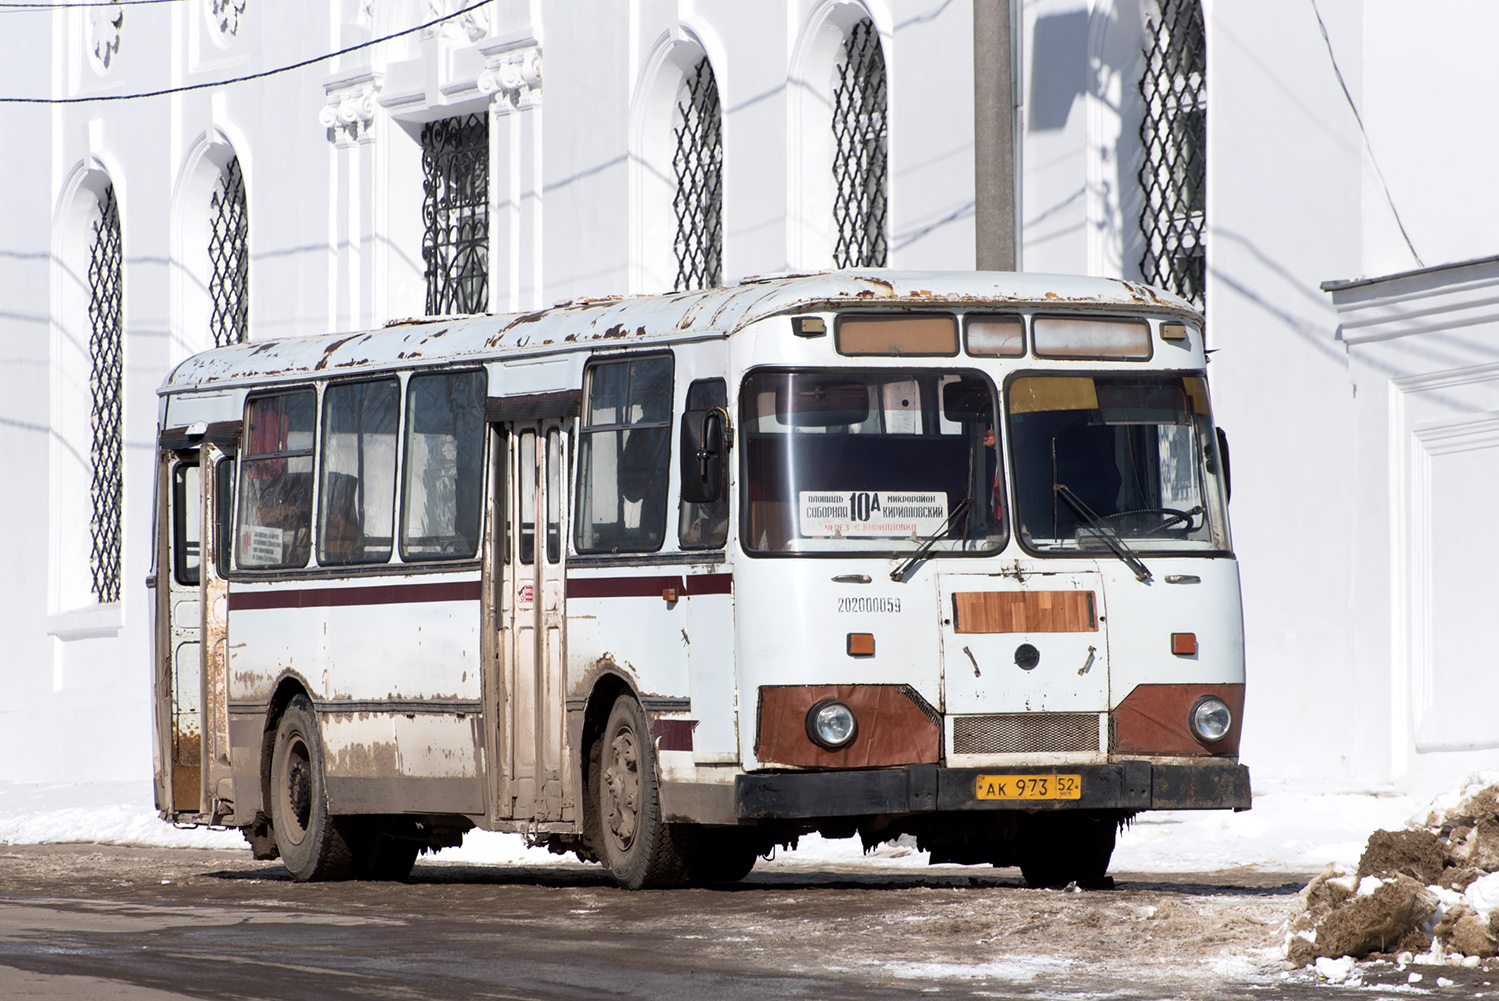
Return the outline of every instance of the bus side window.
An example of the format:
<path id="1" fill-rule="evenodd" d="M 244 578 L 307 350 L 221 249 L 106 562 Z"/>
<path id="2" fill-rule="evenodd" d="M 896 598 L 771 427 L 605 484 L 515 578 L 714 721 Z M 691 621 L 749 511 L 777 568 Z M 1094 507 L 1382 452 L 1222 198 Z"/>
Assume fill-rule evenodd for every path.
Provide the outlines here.
<path id="1" fill-rule="evenodd" d="M 399 382 L 394 378 L 372 382 L 334 383 L 325 390 L 323 402 L 323 427 L 320 451 L 321 473 L 319 493 L 318 560 L 321 565 L 387 561 L 392 551 L 396 468 L 396 441 L 400 396 Z"/>
<path id="2" fill-rule="evenodd" d="M 304 567 L 310 552 L 315 402 L 314 391 L 306 389 L 253 398 L 247 403 L 247 424 L 238 509 L 237 566 L 244 568 Z"/>
<path id="3" fill-rule="evenodd" d="M 174 570 L 178 583 L 187 586 L 198 585 L 200 578 L 201 540 L 200 518 L 202 503 L 202 493 L 199 466 L 179 463 L 173 471 L 173 537 L 172 541 Z"/>
<path id="4" fill-rule="evenodd" d="M 547 430 L 546 443 L 546 534 L 545 538 L 547 563 L 555 565 L 561 561 L 561 544 L 560 533 L 564 483 L 566 479 L 562 472 L 561 434 L 556 427 Z"/>
<path id="5" fill-rule="evenodd" d="M 519 443 L 518 471 L 520 495 L 519 500 L 518 523 L 519 563 L 528 566 L 534 564 L 535 554 L 536 459 L 536 435 L 534 431 L 521 431 Z"/>
<path id="6" fill-rule="evenodd" d="M 728 476 L 728 464 L 724 463 L 724 481 L 718 500 L 707 504 L 681 502 L 679 512 L 679 542 L 682 549 L 720 548 L 725 544 L 729 525 Z M 722 378 L 695 380 L 688 388 L 685 411 L 701 411 L 727 407 L 726 384 Z"/>
<path id="7" fill-rule="evenodd" d="M 230 566 L 231 541 L 233 537 L 232 523 L 234 476 L 235 463 L 231 457 L 220 460 L 215 468 L 216 481 L 215 496 L 217 506 L 215 536 L 215 561 L 218 577 L 223 580 L 228 577 Z"/>
<path id="8" fill-rule="evenodd" d="M 403 490 L 402 556 L 406 560 L 473 558 L 477 553 L 482 510 L 486 375 L 483 370 L 411 376 L 408 383 Z"/>
<path id="9" fill-rule="evenodd" d="M 668 354 L 591 364 L 585 375 L 585 404 L 578 444 L 578 490 L 576 496 L 576 545 L 579 552 L 643 552 L 659 550 L 664 540 L 669 474 L 673 360 Z"/>

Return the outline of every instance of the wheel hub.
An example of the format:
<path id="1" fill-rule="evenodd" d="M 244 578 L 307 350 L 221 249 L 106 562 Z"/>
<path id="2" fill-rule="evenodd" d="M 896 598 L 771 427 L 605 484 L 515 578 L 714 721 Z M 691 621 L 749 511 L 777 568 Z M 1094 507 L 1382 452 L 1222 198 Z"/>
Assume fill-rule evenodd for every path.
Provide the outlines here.
<path id="1" fill-rule="evenodd" d="M 608 763 L 603 776 L 608 803 L 607 827 L 620 849 L 628 849 L 633 839 L 637 826 L 641 784 L 638 749 L 633 731 L 627 728 L 618 732 L 609 745 Z"/>

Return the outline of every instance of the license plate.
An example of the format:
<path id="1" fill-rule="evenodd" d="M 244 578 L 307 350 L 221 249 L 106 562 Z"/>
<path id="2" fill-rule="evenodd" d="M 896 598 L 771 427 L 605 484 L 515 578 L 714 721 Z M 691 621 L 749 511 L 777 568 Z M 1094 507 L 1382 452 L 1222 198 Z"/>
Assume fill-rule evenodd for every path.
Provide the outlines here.
<path id="1" fill-rule="evenodd" d="M 1081 791 L 1081 776 L 1075 774 L 1023 775 L 978 775 L 976 782 L 976 798 L 980 800 L 1034 800 L 1079 799 Z"/>

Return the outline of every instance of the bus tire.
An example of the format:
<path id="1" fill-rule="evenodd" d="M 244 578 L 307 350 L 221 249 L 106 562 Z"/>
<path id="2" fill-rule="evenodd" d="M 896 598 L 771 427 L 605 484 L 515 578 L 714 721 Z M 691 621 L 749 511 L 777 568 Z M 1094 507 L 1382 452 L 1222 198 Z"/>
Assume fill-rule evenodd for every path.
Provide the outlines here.
<path id="1" fill-rule="evenodd" d="M 293 697 L 278 721 L 272 754 L 271 795 L 272 825 L 283 862 L 297 882 L 341 880 L 353 874 L 356 858 L 350 840 L 338 821 L 329 813 L 321 739 L 313 706 L 304 694 Z"/>
<path id="2" fill-rule="evenodd" d="M 1027 816 L 1022 831 L 1019 852 L 1021 873 L 1030 888 L 1059 888 L 1075 882 L 1079 887 L 1097 889 L 1108 888 L 1113 885 L 1106 875 L 1116 840 L 1118 822 L 1114 816 L 1064 811 L 1050 811 Z"/>
<path id="3" fill-rule="evenodd" d="M 689 876 L 689 830 L 663 822 L 661 815 L 654 745 L 643 709 L 630 694 L 621 694 L 614 703 L 601 738 L 597 805 L 604 860 L 618 884 L 627 890 L 684 886 Z"/>

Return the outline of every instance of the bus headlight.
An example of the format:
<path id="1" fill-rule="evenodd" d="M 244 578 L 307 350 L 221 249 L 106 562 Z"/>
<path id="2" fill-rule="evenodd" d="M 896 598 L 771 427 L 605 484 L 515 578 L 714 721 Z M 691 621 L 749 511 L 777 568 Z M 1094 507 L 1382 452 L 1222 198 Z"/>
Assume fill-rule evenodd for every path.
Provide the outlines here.
<path id="1" fill-rule="evenodd" d="M 1224 701 L 1214 696 L 1204 696 L 1195 703 L 1189 713 L 1189 725 L 1194 737 L 1206 745 L 1216 743 L 1226 736 L 1232 724 L 1232 712 Z"/>
<path id="2" fill-rule="evenodd" d="M 857 733 L 857 720 L 853 712 L 845 703 L 832 699 L 823 699 L 814 704 L 807 713 L 805 726 L 808 737 L 819 746 L 829 749 L 839 749 L 851 744 Z"/>

